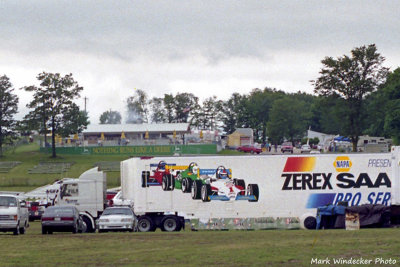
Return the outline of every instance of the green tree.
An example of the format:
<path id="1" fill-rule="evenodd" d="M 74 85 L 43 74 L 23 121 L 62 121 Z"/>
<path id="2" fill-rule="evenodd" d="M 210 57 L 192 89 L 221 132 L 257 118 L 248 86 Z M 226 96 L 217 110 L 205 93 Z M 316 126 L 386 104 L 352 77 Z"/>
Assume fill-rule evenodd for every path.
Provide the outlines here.
<path id="1" fill-rule="evenodd" d="M 7 141 L 11 142 L 16 135 L 15 129 L 16 123 L 16 119 L 15 121 L 14 116 L 18 111 L 18 102 L 19 100 L 17 96 L 13 93 L 14 89 L 8 77 L 4 75 L 0 77 L 0 157 L 4 156 L 3 155 L 3 146 Z"/>
<path id="2" fill-rule="evenodd" d="M 166 112 L 164 105 L 164 99 L 162 98 L 154 97 L 150 100 L 149 105 L 150 103 L 151 117 L 151 122 L 156 123 L 163 123 L 167 121 L 167 117 Z"/>
<path id="3" fill-rule="evenodd" d="M 350 136 L 353 144 L 353 151 L 357 151 L 357 144 L 359 137 L 362 133 L 363 120 L 365 116 L 363 112 L 363 104 L 366 96 L 378 88 L 385 80 L 388 69 L 382 66 L 385 58 L 378 53 L 376 47 L 373 43 L 372 45 L 355 48 L 351 51 L 351 56 L 345 55 L 336 59 L 331 57 L 327 57 L 321 61 L 323 66 L 320 72 L 320 76 L 316 81 L 312 81 L 315 93 L 324 96 L 336 94 L 345 100 L 347 116 L 344 121 L 345 125 L 346 135 Z"/>
<path id="4" fill-rule="evenodd" d="M 134 95 L 127 98 L 127 106 L 128 114 L 127 118 L 126 123 L 132 124 L 143 123 L 147 123 L 148 121 L 148 97 L 145 91 L 144 91 L 140 89 L 136 89 Z"/>
<path id="5" fill-rule="evenodd" d="M 79 109 L 79 108 L 75 103 L 71 103 L 71 105 L 65 108 L 65 110 L 63 114 L 62 119 L 60 130 L 59 132 L 61 136 L 66 137 L 72 134 L 79 133 L 80 133 L 86 128 L 89 123 L 88 113 L 84 111 Z"/>
<path id="6" fill-rule="evenodd" d="M 196 120 L 192 124 L 197 127 L 203 129 L 207 129 L 214 130 L 216 129 L 218 125 L 217 125 L 221 118 L 221 113 L 222 101 L 218 100 L 216 96 L 212 96 L 205 99 L 202 104 L 200 108 L 200 110 L 196 116 Z"/>
<path id="7" fill-rule="evenodd" d="M 221 107 L 222 113 L 222 119 L 223 125 L 222 127 L 225 132 L 229 134 L 233 133 L 237 128 L 247 127 L 249 126 L 248 122 L 247 99 L 248 97 L 245 95 L 241 95 L 238 93 L 233 93 L 228 100 L 223 102 Z"/>
<path id="8" fill-rule="evenodd" d="M 274 143 L 280 143 L 285 139 L 289 140 L 293 142 L 296 140 L 301 140 L 307 130 L 311 115 L 310 111 L 308 110 L 308 106 L 304 101 L 300 101 L 296 100 L 293 96 L 286 96 L 286 97 L 276 100 L 273 105 L 270 114 L 270 119 L 267 125 L 268 135 Z"/>
<path id="9" fill-rule="evenodd" d="M 83 90 L 73 78 L 71 73 L 62 77 L 59 73 L 49 73 L 43 72 L 38 75 L 37 78 L 40 82 L 40 86 L 28 86 L 23 88 L 27 91 L 33 92 L 33 100 L 26 107 L 33 109 L 31 116 L 36 118 L 39 121 L 43 121 L 45 125 L 51 129 L 52 137 L 52 157 L 56 157 L 55 135 L 67 132 L 63 127 L 69 127 L 63 115 L 75 112 L 77 107 L 73 102 L 74 99 L 79 97 L 79 93 Z"/>
<path id="10" fill-rule="evenodd" d="M 112 111 L 111 109 L 108 111 L 106 111 L 101 114 L 99 120 L 101 125 L 102 124 L 121 124 L 121 114 L 117 111 Z"/>
<path id="11" fill-rule="evenodd" d="M 189 122 L 189 119 L 192 113 L 198 113 L 200 108 L 199 101 L 198 97 L 197 97 L 191 93 L 179 93 L 174 97 L 174 101 L 173 105 L 175 113 L 174 123 L 175 122 Z"/>

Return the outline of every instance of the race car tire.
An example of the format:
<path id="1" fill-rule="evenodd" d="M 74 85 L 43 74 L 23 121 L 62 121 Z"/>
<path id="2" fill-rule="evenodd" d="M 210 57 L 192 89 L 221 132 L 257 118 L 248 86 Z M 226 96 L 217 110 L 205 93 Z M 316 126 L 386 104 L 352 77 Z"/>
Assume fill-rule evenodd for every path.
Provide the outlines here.
<path id="1" fill-rule="evenodd" d="M 212 199 L 210 199 L 211 191 L 211 186 L 208 184 L 203 184 L 201 188 L 201 198 L 203 202 L 208 202 Z"/>
<path id="2" fill-rule="evenodd" d="M 182 181 L 182 191 L 183 193 L 187 193 L 191 192 L 192 182 L 193 182 L 192 179 L 188 178 L 184 178 Z"/>
<path id="3" fill-rule="evenodd" d="M 150 186 L 148 185 L 148 181 L 150 174 L 150 172 L 148 171 L 142 171 L 142 187 L 146 187 Z"/>
<path id="4" fill-rule="evenodd" d="M 248 196 L 253 195 L 254 195 L 255 199 L 256 200 L 249 200 L 249 202 L 258 202 L 259 196 L 259 189 L 257 184 L 249 184 L 247 188 L 247 194 Z"/>
<path id="5" fill-rule="evenodd" d="M 240 192 L 240 195 L 245 195 L 246 185 L 245 186 L 245 181 L 242 179 L 233 179 L 233 182 L 235 186 L 243 187 L 242 188 L 242 189 L 244 191 Z"/>
<path id="6" fill-rule="evenodd" d="M 165 191 L 169 191 L 170 186 L 169 182 L 170 184 L 170 180 L 168 176 L 169 175 L 164 175 L 162 178 L 162 190 Z"/>
<path id="7" fill-rule="evenodd" d="M 175 186 L 175 177 L 172 175 L 170 174 L 168 175 L 169 179 L 168 177 L 169 181 L 169 190 L 172 191 L 174 190 Z"/>
<path id="8" fill-rule="evenodd" d="M 200 199 L 201 197 L 201 190 L 202 182 L 198 180 L 195 180 L 193 183 L 192 187 L 191 188 L 191 193 L 192 199 Z"/>
<path id="9" fill-rule="evenodd" d="M 162 221 L 161 225 L 161 229 L 162 231 L 171 232 L 176 231 L 179 229 L 180 225 L 179 221 L 174 217 L 172 216 L 166 216 Z"/>
<path id="10" fill-rule="evenodd" d="M 150 217 L 146 216 L 143 216 L 139 218 L 138 223 L 138 231 L 141 232 L 146 232 L 153 231 L 155 230 L 155 226 L 154 223 Z"/>

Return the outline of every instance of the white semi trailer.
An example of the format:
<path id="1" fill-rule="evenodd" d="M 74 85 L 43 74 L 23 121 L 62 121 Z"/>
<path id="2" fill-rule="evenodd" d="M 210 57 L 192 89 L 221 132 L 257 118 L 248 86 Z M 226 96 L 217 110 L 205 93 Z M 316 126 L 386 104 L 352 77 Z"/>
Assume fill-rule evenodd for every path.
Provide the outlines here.
<path id="1" fill-rule="evenodd" d="M 282 224 L 289 228 L 293 225 L 315 229 L 316 208 L 328 204 L 347 202 L 349 206 L 367 204 L 400 205 L 399 167 L 400 147 L 393 147 L 391 153 L 361 154 L 319 154 L 297 155 L 218 156 L 134 158 L 121 162 L 121 186 L 123 198 L 133 202 L 134 210 L 138 218 L 138 227 L 140 231 L 152 231 L 158 227 L 167 231 L 181 230 L 184 219 L 197 219 L 198 227 L 213 228 L 223 228 L 230 224 L 236 229 L 253 228 Z"/>

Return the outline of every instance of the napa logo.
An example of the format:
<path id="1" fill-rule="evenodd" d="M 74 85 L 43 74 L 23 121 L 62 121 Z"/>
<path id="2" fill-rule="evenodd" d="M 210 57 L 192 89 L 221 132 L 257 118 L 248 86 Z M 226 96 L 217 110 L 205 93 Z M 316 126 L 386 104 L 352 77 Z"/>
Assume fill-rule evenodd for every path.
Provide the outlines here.
<path id="1" fill-rule="evenodd" d="M 334 162 L 333 164 L 337 172 L 349 172 L 352 166 L 352 163 L 349 157 L 347 156 L 338 156 Z"/>

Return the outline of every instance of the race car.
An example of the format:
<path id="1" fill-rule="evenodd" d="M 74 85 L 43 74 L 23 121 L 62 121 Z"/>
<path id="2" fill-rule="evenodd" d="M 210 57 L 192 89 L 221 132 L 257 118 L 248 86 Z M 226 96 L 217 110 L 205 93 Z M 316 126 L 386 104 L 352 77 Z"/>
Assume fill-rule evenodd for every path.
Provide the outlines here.
<path id="1" fill-rule="evenodd" d="M 162 186 L 163 191 L 169 191 L 174 190 L 175 184 L 175 179 L 177 175 L 183 170 L 187 168 L 187 166 L 178 166 L 172 163 L 166 163 L 165 161 L 161 161 L 155 164 L 150 164 L 151 171 L 142 171 L 142 187 L 157 186 Z"/>
<path id="2" fill-rule="evenodd" d="M 192 199 L 199 199 L 201 198 L 203 202 L 208 202 L 212 200 L 230 201 L 239 200 L 247 200 L 250 202 L 257 202 L 259 198 L 259 189 L 257 184 L 249 184 L 246 189 L 245 183 L 243 179 L 232 179 L 228 172 L 224 166 L 219 166 L 215 172 L 215 177 L 210 177 L 204 180 L 198 179 L 194 180 L 191 189 L 191 193 Z"/>
<path id="3" fill-rule="evenodd" d="M 216 171 L 216 169 L 200 169 L 196 162 L 191 162 L 193 163 L 190 163 L 187 169 L 177 174 L 175 181 L 175 188 L 181 188 L 183 193 L 187 193 L 191 192 L 192 186 L 195 180 L 200 180 L 204 185 L 206 180 L 212 177 L 215 177 Z M 227 169 L 228 176 L 231 177 L 231 170 Z"/>

